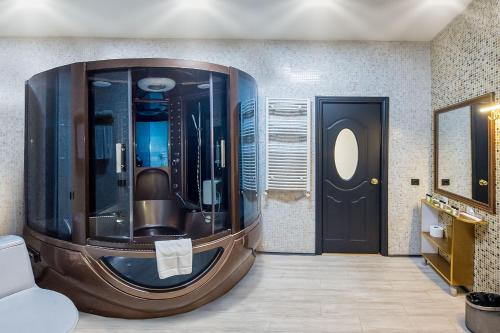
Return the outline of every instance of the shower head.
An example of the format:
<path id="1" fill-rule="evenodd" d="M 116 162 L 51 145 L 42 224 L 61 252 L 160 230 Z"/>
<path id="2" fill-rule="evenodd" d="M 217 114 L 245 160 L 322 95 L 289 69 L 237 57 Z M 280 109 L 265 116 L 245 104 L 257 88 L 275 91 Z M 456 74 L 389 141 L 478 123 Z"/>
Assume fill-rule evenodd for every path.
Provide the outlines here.
<path id="1" fill-rule="evenodd" d="M 193 114 L 191 114 L 192 119 L 196 130 L 200 129 L 199 128 L 195 118 Z"/>

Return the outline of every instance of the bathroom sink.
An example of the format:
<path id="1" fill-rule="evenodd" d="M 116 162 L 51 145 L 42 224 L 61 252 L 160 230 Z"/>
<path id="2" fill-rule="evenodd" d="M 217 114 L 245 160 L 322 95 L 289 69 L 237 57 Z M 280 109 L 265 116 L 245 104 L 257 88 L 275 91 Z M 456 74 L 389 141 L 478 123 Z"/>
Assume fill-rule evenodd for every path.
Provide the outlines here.
<path id="1" fill-rule="evenodd" d="M 476 222 L 478 222 L 482 221 L 482 219 L 477 217 L 464 212 L 460 212 L 459 217 Z"/>

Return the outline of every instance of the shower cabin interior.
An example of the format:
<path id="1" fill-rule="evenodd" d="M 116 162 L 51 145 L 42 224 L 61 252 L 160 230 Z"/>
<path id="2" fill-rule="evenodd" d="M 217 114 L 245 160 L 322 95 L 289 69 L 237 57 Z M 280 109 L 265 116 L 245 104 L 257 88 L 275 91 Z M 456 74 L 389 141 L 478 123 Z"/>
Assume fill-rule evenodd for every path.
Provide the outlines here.
<path id="1" fill-rule="evenodd" d="M 246 273 L 253 262 L 253 252 L 260 239 L 260 207 L 258 198 L 257 123 L 257 94 L 255 80 L 245 73 L 236 69 L 212 64 L 168 59 L 125 59 L 72 64 L 34 75 L 26 84 L 26 225 L 24 235 L 28 244 L 38 282 L 43 286 L 60 291 L 72 298 L 81 310 L 105 315 L 133 318 L 155 317 L 186 311 L 207 302 L 226 291 Z M 191 237 L 193 241 L 193 274 L 158 279 L 154 254 L 154 241 Z"/>
<path id="2" fill-rule="evenodd" d="M 226 162 L 226 143 L 228 139 L 227 94 L 227 75 L 192 69 L 166 68 L 134 68 L 120 71 L 98 71 L 89 73 L 90 147 L 90 193 L 94 194 L 90 202 L 89 231 L 92 238 L 101 240 L 142 242 L 179 237 L 202 238 L 231 228 L 228 217 L 228 166 Z"/>

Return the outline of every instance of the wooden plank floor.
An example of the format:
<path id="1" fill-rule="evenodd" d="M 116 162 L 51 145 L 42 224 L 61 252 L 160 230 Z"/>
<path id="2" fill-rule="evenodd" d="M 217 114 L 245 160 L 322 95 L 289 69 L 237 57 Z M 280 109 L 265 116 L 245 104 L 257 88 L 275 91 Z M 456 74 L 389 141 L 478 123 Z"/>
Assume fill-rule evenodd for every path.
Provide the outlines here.
<path id="1" fill-rule="evenodd" d="M 223 297 L 192 312 L 171 317 L 147 320 L 128 320 L 107 318 L 81 313 L 76 332 L 82 333 L 125 332 L 144 332 L 148 333 L 159 332 L 322 332 L 433 332 L 467 332 L 464 323 L 464 294 L 454 298 L 448 294 L 448 285 L 428 266 L 423 266 L 421 258 L 395 257 L 390 258 L 374 255 L 350 255 L 300 256 L 259 254 L 254 266 L 247 276 L 232 290 Z"/>

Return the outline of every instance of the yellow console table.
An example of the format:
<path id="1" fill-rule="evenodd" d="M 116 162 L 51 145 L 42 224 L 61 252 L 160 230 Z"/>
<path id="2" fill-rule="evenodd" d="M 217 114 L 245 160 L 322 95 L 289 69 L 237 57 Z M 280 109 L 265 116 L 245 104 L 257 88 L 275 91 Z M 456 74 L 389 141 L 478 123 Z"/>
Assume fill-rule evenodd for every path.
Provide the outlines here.
<path id="1" fill-rule="evenodd" d="M 470 288 L 473 284 L 474 262 L 474 247 L 475 237 L 474 230 L 475 225 L 487 224 L 487 221 L 472 219 L 462 214 L 457 216 L 423 199 L 421 206 L 421 229 L 422 233 L 421 242 L 421 251 L 425 263 L 431 265 L 447 282 L 450 286 L 450 293 L 455 296 L 458 291 L 457 287 L 463 287 Z M 439 220 L 439 213 L 448 214 L 451 218 L 451 223 L 444 238 L 437 238 L 431 237 L 429 231 L 431 225 L 437 225 Z"/>

